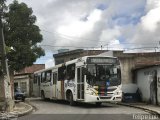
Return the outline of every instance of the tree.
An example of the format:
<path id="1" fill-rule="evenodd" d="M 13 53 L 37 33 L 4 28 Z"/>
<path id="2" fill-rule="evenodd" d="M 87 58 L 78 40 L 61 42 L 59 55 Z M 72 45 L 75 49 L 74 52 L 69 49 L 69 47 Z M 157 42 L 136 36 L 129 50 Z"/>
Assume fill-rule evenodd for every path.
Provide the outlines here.
<path id="1" fill-rule="evenodd" d="M 0 8 L 2 12 L 4 8 L 5 10 L 6 7 L 6 3 L 5 5 L 6 0 L 0 0 Z"/>
<path id="2" fill-rule="evenodd" d="M 2 22 L 1 18 L 3 17 L 3 13 L 6 8 L 5 1 L 7 0 L 0 0 L 0 30 L 2 33 L 1 29 L 2 30 L 1 26 L 2 28 Z M 2 73 L 2 63 L 3 65 L 2 61 L 3 55 L 2 56 L 3 49 L 2 40 L 2 36 L 1 35 L 3 34 L 0 33 L 0 76 Z"/>
<path id="3" fill-rule="evenodd" d="M 32 65 L 36 60 L 36 59 L 45 54 L 43 49 L 36 44 L 40 43 L 42 40 L 42 35 L 40 34 L 40 30 L 38 26 L 36 25 L 35 24 L 36 20 L 36 16 L 32 15 L 33 12 L 31 8 L 27 8 L 29 7 L 24 3 L 18 3 L 18 1 L 14 0 L 9 6 L 9 10 L 5 15 L 4 17 L 5 21 L 5 37 L 6 45 L 11 48 L 10 52 L 7 53 L 7 57 L 9 61 L 9 66 L 10 64 L 11 69 L 18 71 L 24 68 L 24 67 Z"/>

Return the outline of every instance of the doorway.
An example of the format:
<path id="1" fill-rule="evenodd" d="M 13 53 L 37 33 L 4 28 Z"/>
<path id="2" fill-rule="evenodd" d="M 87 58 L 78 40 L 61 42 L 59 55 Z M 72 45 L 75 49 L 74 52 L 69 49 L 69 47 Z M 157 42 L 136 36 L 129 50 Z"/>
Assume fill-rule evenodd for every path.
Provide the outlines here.
<path id="1" fill-rule="evenodd" d="M 152 72 L 152 76 L 150 80 L 151 81 L 150 84 L 150 103 L 155 105 L 158 104 L 157 93 L 157 70 L 153 70 Z"/>

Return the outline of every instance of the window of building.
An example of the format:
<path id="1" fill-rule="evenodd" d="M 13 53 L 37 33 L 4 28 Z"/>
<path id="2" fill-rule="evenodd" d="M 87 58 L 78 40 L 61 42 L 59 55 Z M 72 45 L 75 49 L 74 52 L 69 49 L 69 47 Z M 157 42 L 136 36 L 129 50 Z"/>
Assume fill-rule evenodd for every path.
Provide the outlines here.
<path id="1" fill-rule="evenodd" d="M 14 82 L 14 92 L 18 87 L 18 82 Z"/>

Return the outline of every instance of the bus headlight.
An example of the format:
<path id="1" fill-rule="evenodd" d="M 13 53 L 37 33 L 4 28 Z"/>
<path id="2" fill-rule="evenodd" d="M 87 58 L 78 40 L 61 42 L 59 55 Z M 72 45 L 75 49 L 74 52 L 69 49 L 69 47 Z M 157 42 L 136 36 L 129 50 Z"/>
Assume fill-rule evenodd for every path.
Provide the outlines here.
<path id="1" fill-rule="evenodd" d="M 88 94 L 92 95 L 96 95 L 96 93 L 94 91 L 90 90 L 88 90 Z"/>
<path id="2" fill-rule="evenodd" d="M 92 91 L 89 93 L 92 95 L 94 95 L 94 92 Z"/>

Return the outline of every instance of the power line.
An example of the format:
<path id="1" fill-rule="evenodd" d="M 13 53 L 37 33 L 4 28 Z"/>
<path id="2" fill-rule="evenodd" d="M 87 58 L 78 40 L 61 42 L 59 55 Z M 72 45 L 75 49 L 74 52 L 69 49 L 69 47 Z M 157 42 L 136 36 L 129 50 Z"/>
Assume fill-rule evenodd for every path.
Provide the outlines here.
<path id="1" fill-rule="evenodd" d="M 92 49 L 90 48 L 94 49 L 98 48 L 96 49 L 103 47 L 104 50 L 104 48 L 107 49 L 114 49 L 117 47 L 111 47 L 111 45 L 105 46 L 107 47 L 99 46 L 100 47 L 96 46 L 98 47 L 92 46 L 59 46 L 53 45 L 41 44 L 43 45 L 39 45 L 37 46 L 46 47 L 59 48 L 77 48 L 81 49 L 79 48 L 86 49 Z M 120 49 L 131 49 L 129 50 L 133 49 L 131 50 L 138 49 L 145 49 L 156 48 L 160 48 L 156 46 L 147 46 L 149 47 L 143 46 L 145 47 L 128 47 L 130 48 L 125 47 Z M 22 46 L 27 46 L 27 44 L 18 44 Z M 120 44 L 111 44 L 114 45 L 122 45 Z"/>
<path id="2" fill-rule="evenodd" d="M 60 46 L 48 45 L 38 45 L 41 46 L 54 47 L 58 48 L 56 47 L 69 48 L 97 48 L 99 47 L 89 46 Z"/>
<path id="3" fill-rule="evenodd" d="M 56 32 L 57 31 L 52 32 L 42 29 L 41 28 L 42 31 L 53 34 L 60 35 L 62 37 L 67 37 L 71 39 L 76 39 L 74 38 L 81 40 L 94 41 L 98 41 L 96 40 L 92 40 L 87 38 L 83 38 L 72 36 L 67 35 Z M 105 41 L 100 41 L 103 42 L 107 42 Z"/>
<path id="4" fill-rule="evenodd" d="M 51 32 L 43 29 L 41 30 L 44 31 L 48 33 L 59 35 L 58 37 L 61 37 L 65 39 L 70 40 L 71 40 L 76 42 L 78 42 L 72 39 L 76 39 L 75 38 L 80 40 L 95 41 L 99 42 L 99 44 L 103 44 L 100 42 L 106 42 L 104 39 L 103 41 L 101 40 L 102 41 L 87 39 L 88 38 L 83 38 L 72 36 L 67 35 L 59 33 L 54 31 L 55 32 Z M 159 42 L 158 40 L 153 42 L 147 43 L 141 43 L 141 44 L 134 42 L 125 42 L 115 43 L 117 44 L 109 42 L 108 42 L 104 45 L 103 46 L 107 45 L 107 46 L 111 44 L 112 45 L 138 45 L 136 44 L 141 45 L 150 45 L 153 44 L 153 45 L 157 44 L 155 45 L 159 44 L 160 40 Z M 79 42 L 87 42 L 85 41 L 78 41 Z"/>
<path id="5" fill-rule="evenodd" d="M 85 47 L 83 46 L 80 47 L 76 46 L 53 46 L 56 47 L 62 47 L 77 48 L 90 48 L 91 47 L 92 48 L 96 46 L 89 46 L 91 45 L 95 45 L 95 43 L 91 44 L 91 43 L 88 44 L 87 42 L 86 44 L 86 40 L 89 41 L 93 41 L 91 42 L 95 41 L 99 43 L 96 44 L 100 44 L 101 47 L 101 45 L 105 46 L 108 45 L 106 46 L 115 45 L 151 45 L 151 44 L 155 45 L 156 44 L 157 45 L 158 43 L 158 46 L 160 41 L 155 41 L 151 43 L 152 42 L 148 43 L 141 43 L 141 44 L 134 42 L 124 42 L 116 43 L 116 44 L 111 42 L 107 42 L 104 40 L 103 41 L 93 40 L 85 38 L 83 38 L 72 36 L 67 35 L 56 32 L 57 31 L 51 32 L 47 30 L 41 29 L 41 30 L 46 32 L 52 34 L 58 35 L 58 37 L 61 37 L 65 39 L 70 40 L 73 42 L 73 41 L 78 43 L 82 43 L 85 42 L 85 45 L 87 44 L 89 45 Z M 62 40 L 64 39 L 58 38 L 55 39 L 58 40 Z M 106 42 L 105 44 L 104 45 L 100 42 Z M 80 41 L 78 41 L 74 39 L 82 40 Z M 85 41 L 81 41 L 84 40 L 85 40 Z"/>

